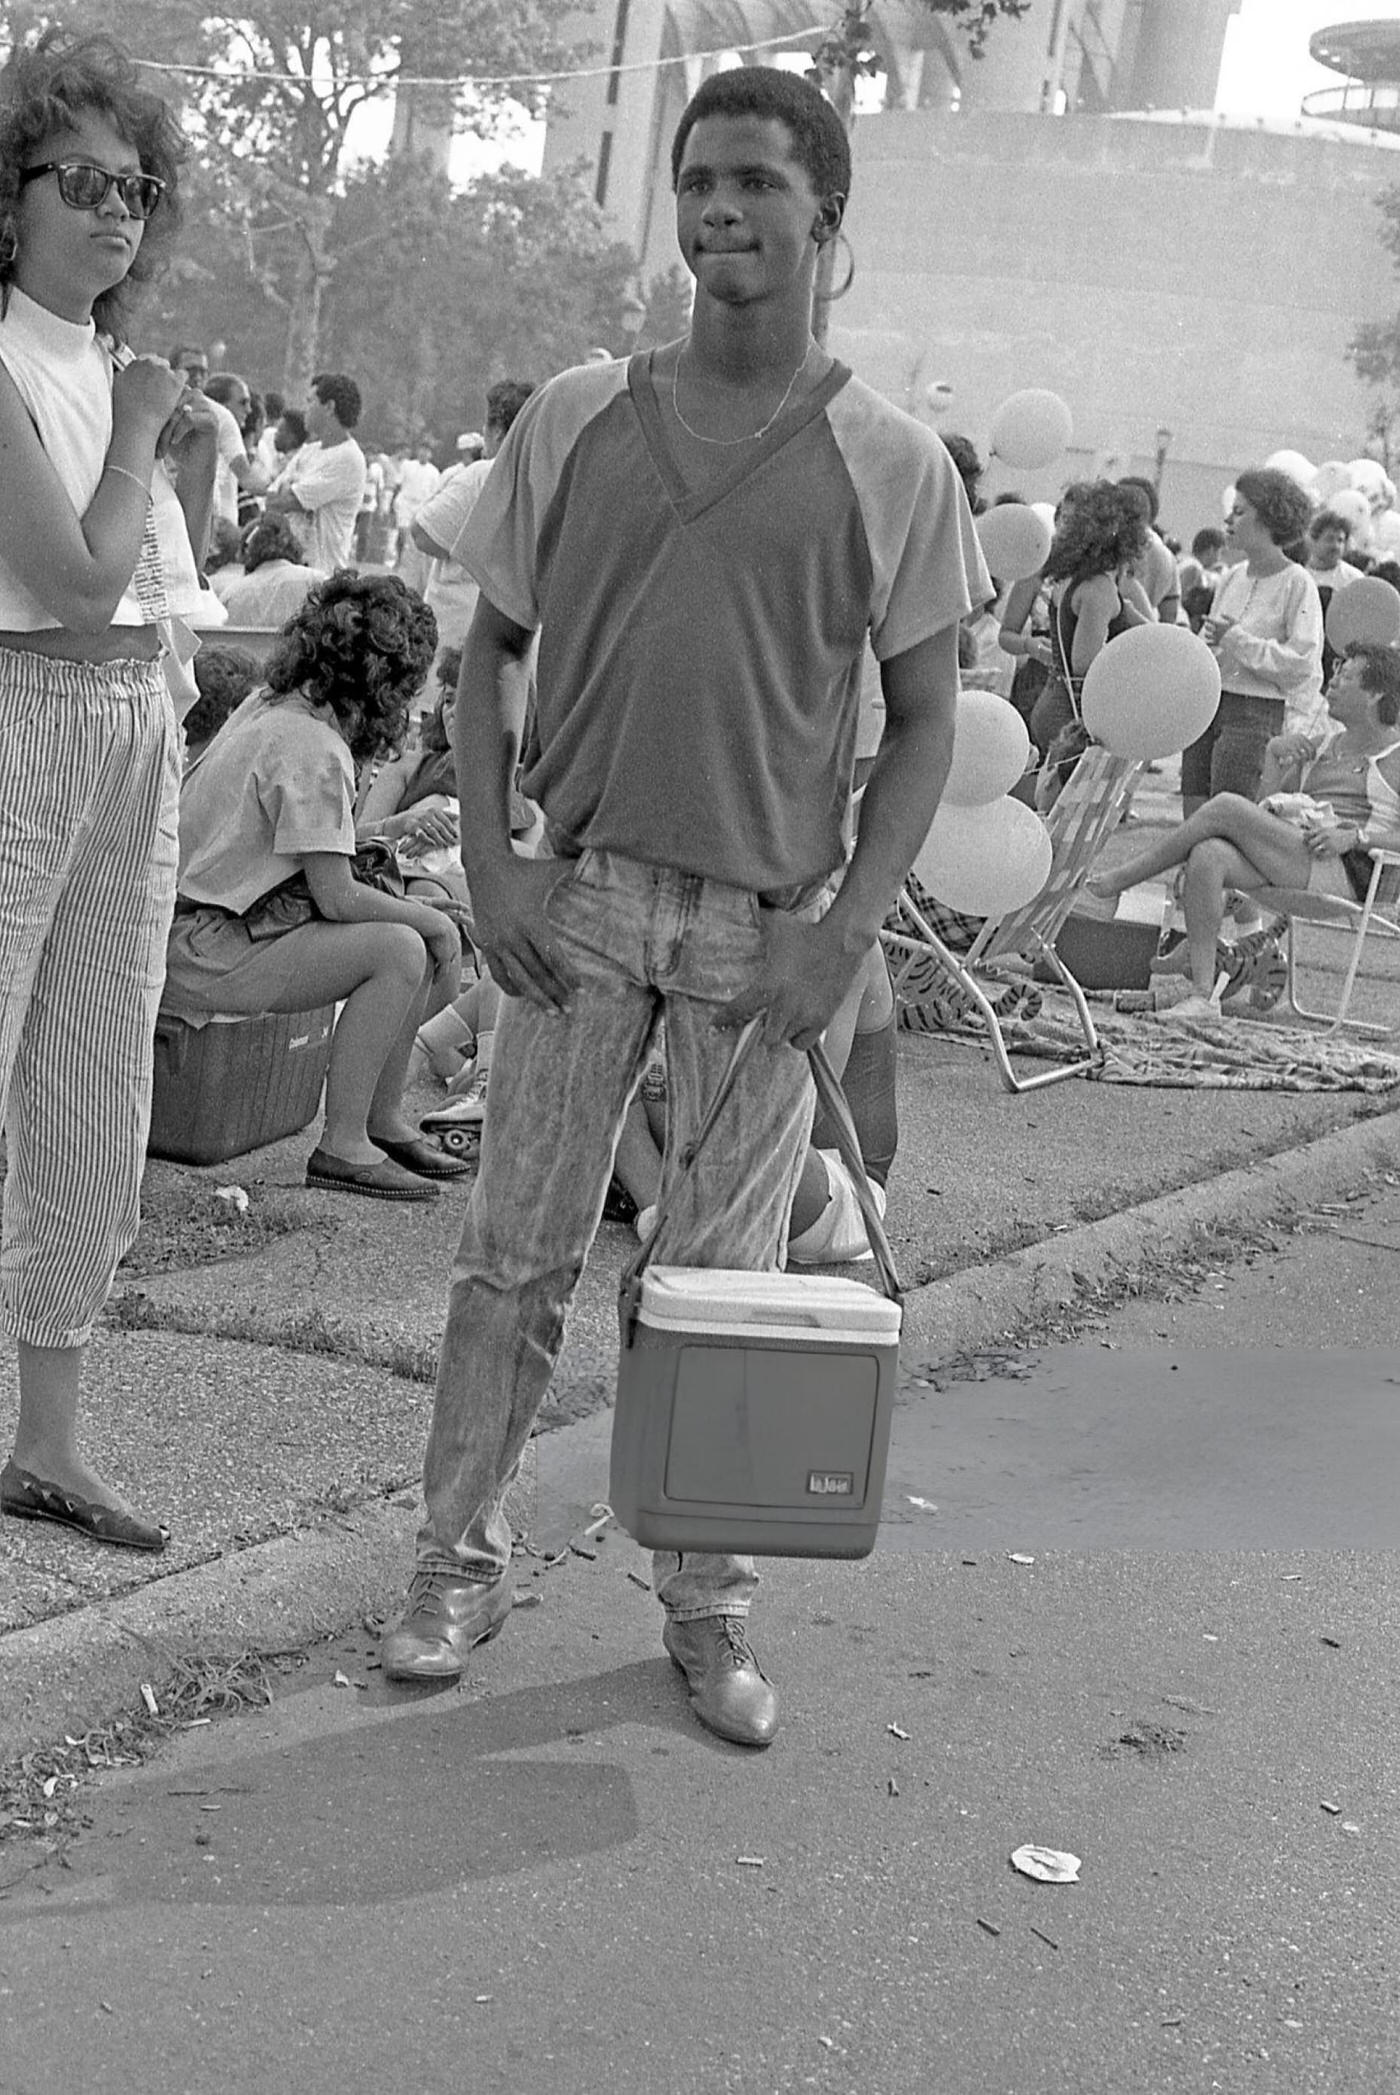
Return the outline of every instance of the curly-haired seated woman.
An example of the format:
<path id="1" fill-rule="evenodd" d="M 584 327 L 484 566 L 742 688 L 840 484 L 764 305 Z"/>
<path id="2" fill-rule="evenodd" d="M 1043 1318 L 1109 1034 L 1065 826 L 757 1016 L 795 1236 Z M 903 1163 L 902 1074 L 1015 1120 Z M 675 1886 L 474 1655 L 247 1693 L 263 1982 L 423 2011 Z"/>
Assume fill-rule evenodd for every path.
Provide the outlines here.
<path id="1" fill-rule="evenodd" d="M 402 1092 L 417 1027 L 459 992 L 461 939 L 449 917 L 428 904 L 353 879 L 355 768 L 397 748 L 406 730 L 409 704 L 428 670 L 437 640 L 434 616 L 396 577 L 364 577 L 342 569 L 316 588 L 279 638 L 267 663 L 266 683 L 231 716 L 187 775 L 181 794 L 179 899 L 170 939 L 164 1008 L 195 1024 L 218 1013 L 296 1012 L 343 1001 L 332 1044 L 322 1137 L 307 1166 L 307 1185 L 384 1199 L 431 1200 L 436 1179 L 455 1178 L 468 1168 L 421 1138 L 403 1114 Z"/>
<path id="2" fill-rule="evenodd" d="M 1185 864 L 1183 902 L 1193 994 L 1163 1014 L 1174 1020 L 1220 1016 L 1215 996 L 1217 940 L 1228 890 L 1265 887 L 1330 888 L 1338 861 L 1352 896 L 1363 899 L 1371 876 L 1370 847 L 1400 848 L 1400 649 L 1354 644 L 1334 674 L 1325 699 L 1331 722 L 1316 741 L 1302 736 L 1279 736 L 1268 744 L 1259 804 L 1230 793 L 1213 796 L 1176 829 L 1110 872 L 1090 877 L 1089 891 L 1107 899 L 1178 864 Z"/>
<path id="3" fill-rule="evenodd" d="M 1037 752 L 1043 757 L 1058 733 L 1078 716 L 1083 678 L 1106 642 L 1133 625 L 1153 621 L 1155 615 L 1129 570 L 1147 546 L 1147 526 L 1140 506 L 1132 491 L 1103 480 L 1077 488 L 1072 505 L 1065 511 L 1043 570 L 1043 579 L 1053 586 L 1051 613 L 1052 673 L 1030 713 L 1029 728 Z"/>

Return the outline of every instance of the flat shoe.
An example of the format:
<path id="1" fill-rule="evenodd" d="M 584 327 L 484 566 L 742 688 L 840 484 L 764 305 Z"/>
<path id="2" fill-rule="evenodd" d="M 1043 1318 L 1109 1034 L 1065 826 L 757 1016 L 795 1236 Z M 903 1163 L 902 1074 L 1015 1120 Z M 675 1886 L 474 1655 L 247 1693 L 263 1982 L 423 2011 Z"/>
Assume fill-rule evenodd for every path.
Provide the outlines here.
<path id="1" fill-rule="evenodd" d="M 453 1180 L 472 1174 L 473 1164 L 450 1156 L 435 1144 L 415 1138 L 401 1139 L 374 1135 L 370 1138 L 392 1161 L 412 1173 L 425 1179 Z"/>
<path id="2" fill-rule="evenodd" d="M 8 1460 L 0 1474 L 0 1513 L 13 1517 L 49 1521 L 106 1544 L 156 1553 L 164 1551 L 168 1539 L 165 1529 L 115 1508 L 85 1499 L 39 1479 Z"/>
<path id="3" fill-rule="evenodd" d="M 438 1189 L 419 1176 L 403 1169 L 386 1157 L 370 1165 L 354 1165 L 319 1148 L 307 1159 L 306 1184 L 311 1188 L 336 1191 L 392 1201 L 428 1201 L 438 1198 Z"/>

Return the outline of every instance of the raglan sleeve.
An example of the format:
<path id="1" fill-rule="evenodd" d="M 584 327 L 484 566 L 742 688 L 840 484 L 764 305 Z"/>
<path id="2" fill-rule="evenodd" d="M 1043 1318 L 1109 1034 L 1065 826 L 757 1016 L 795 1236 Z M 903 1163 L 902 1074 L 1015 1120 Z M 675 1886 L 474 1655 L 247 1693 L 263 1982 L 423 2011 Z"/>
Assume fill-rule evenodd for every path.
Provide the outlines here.
<path id="1" fill-rule="evenodd" d="M 927 640 L 993 597 L 995 591 L 980 548 L 963 482 L 940 439 L 903 416 L 896 455 L 889 458 L 875 482 L 867 512 L 875 584 L 870 625 L 871 644 L 881 663 Z"/>
<path id="2" fill-rule="evenodd" d="M 540 623 L 537 590 L 537 554 L 541 529 L 560 478 L 577 422 L 566 381 L 574 375 L 566 372 L 532 395 L 518 415 L 493 463 L 469 518 L 454 547 L 455 556 L 497 608 L 522 628 L 533 631 Z"/>

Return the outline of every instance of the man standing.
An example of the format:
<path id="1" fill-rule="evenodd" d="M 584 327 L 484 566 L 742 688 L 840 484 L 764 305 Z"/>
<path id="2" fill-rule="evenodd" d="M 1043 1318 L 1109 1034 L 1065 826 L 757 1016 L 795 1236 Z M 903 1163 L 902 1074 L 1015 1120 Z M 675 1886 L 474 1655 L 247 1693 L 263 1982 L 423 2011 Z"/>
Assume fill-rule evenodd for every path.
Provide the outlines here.
<path id="1" fill-rule="evenodd" d="M 470 571 L 461 564 L 457 552 L 497 452 L 525 402 L 536 389 L 532 382 L 504 379 L 489 388 L 483 454 L 453 466 L 415 516 L 410 530 L 414 546 L 431 565 L 423 595 L 438 620 L 439 654 L 463 644 L 480 594 Z"/>
<path id="2" fill-rule="evenodd" d="M 361 394 L 354 380 L 341 374 L 319 373 L 312 380 L 312 398 L 305 415 L 309 438 L 273 487 L 264 505 L 268 513 L 288 516 L 302 546 L 306 564 L 328 572 L 351 563 L 355 526 L 367 473 L 365 455 L 351 433 L 361 414 Z"/>
<path id="3" fill-rule="evenodd" d="M 482 588 L 464 658 L 455 726 L 463 848 L 480 946 L 506 997 L 496 1034 L 481 1164 L 454 1269 L 425 1466 L 426 1515 L 405 1614 L 382 1650 L 390 1679 L 452 1678 L 510 1611 L 510 1529 L 502 1505 L 559 1351 L 566 1307 L 599 1219 L 620 1125 L 663 1013 L 669 1088 L 666 1212 L 654 1247 L 663 1263 L 769 1270 L 779 1264 L 814 1107 L 806 1058 L 866 956 L 935 812 L 952 754 L 958 619 L 991 592 L 960 480 L 938 438 L 853 378 L 810 335 L 815 261 L 840 227 L 851 169 L 844 127 L 814 86 L 781 69 L 744 67 L 706 79 L 683 114 L 673 146 L 679 246 L 697 284 L 690 334 L 667 348 L 567 371 L 527 402 L 492 468 L 458 552 Z M 777 1728 L 777 1698 L 746 1637 L 755 1566 L 742 1556 L 659 1552 L 653 1564 L 667 1651 L 686 1677 L 698 1719 L 726 1739 L 765 1747 Z M 506 686 L 538 627 L 542 636 L 523 790 L 545 810 L 548 858 L 512 854 L 507 809 L 517 750 Z M 852 775 L 862 651 L 869 640 L 880 660 L 888 724 L 864 797 L 859 839 L 834 898 Z M 763 1023 L 715 1134 L 679 1190 L 677 1165 L 726 1066 L 738 1027 L 758 1013 Z"/>
<path id="4" fill-rule="evenodd" d="M 419 441 L 413 453 L 403 458 L 400 468 L 398 485 L 393 498 L 393 518 L 396 534 L 395 557 L 399 574 L 409 587 L 422 594 L 427 580 L 428 561 L 413 541 L 410 528 L 424 504 L 438 489 L 443 477 L 432 459 L 432 443 L 425 438 Z"/>

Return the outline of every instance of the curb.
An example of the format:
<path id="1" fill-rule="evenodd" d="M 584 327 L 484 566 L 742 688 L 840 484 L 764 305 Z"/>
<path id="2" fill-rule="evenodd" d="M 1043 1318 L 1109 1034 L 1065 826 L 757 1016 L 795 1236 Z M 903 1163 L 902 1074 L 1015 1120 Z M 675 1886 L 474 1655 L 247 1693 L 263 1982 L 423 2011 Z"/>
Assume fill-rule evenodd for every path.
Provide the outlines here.
<path id="1" fill-rule="evenodd" d="M 162 1677 L 162 1662 L 178 1653 L 248 1648 L 282 1649 L 332 1634 L 360 1615 L 383 1611 L 400 1593 L 417 1523 L 417 1511 L 374 1501 L 322 1527 L 282 1537 L 146 1585 L 136 1592 L 0 1636 L 0 1765 L 67 1731 L 78 1732 L 134 1706 L 143 1680 Z M 1196 1227 L 1246 1216 L 1254 1223 L 1353 1186 L 1370 1171 L 1400 1161 L 1400 1110 L 1354 1124 L 1255 1165 L 1228 1172 L 911 1291 L 906 1299 L 902 1351 L 956 1353 L 1003 1338 L 1074 1297 L 1084 1283 L 1146 1256 L 1159 1257 L 1185 1246 Z"/>

